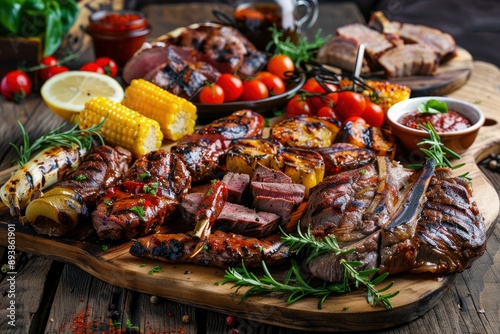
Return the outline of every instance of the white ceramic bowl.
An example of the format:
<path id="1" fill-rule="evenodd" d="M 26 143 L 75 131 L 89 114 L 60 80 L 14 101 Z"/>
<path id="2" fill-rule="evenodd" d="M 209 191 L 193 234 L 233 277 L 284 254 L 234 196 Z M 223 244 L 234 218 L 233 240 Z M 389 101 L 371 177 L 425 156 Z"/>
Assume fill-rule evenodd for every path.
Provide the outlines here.
<path id="1" fill-rule="evenodd" d="M 474 104 L 454 98 L 438 96 L 428 96 L 424 97 L 411 98 L 400 102 L 390 107 L 387 113 L 387 120 L 390 126 L 391 133 L 398 138 L 407 150 L 417 150 L 422 146 L 416 145 L 425 138 L 428 138 L 428 134 L 425 130 L 421 130 L 408 127 L 398 122 L 401 117 L 410 112 L 416 111 L 419 104 L 426 101 L 433 99 L 446 103 L 449 110 L 453 110 L 467 119 L 472 125 L 468 128 L 463 130 L 451 132 L 438 132 L 442 142 L 448 148 L 459 154 L 461 154 L 471 146 L 476 138 L 479 130 L 484 123 L 485 119 L 483 112 Z"/>

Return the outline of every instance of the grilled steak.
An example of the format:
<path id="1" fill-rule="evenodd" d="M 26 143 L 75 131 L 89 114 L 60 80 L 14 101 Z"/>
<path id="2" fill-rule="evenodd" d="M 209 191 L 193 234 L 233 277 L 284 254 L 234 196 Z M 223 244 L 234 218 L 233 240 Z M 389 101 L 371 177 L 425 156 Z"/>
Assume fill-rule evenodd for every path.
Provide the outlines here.
<path id="1" fill-rule="evenodd" d="M 486 242 L 484 219 L 478 210 L 470 185 L 466 179 L 452 177 L 449 169 L 436 170 L 436 175 L 432 177 L 425 195 L 425 200 L 414 220 L 401 219 L 398 223 L 392 223 L 382 229 L 382 244 L 380 266 L 381 272 L 388 272 L 392 274 L 400 272 L 411 272 L 418 273 L 429 272 L 440 275 L 453 273 L 462 271 L 470 266 L 473 261 L 484 253 Z"/>
<path id="2" fill-rule="evenodd" d="M 226 184 L 228 191 L 228 196 L 227 200 L 232 203 L 241 204 L 243 199 L 243 196 L 247 189 L 250 182 L 250 177 L 248 174 L 240 173 L 227 172 L 221 180 Z"/>
<path id="3" fill-rule="evenodd" d="M 261 267 L 264 260 L 267 265 L 275 265 L 285 263 L 289 261 L 290 256 L 288 248 L 281 243 L 279 235 L 274 235 L 262 240 L 257 238 L 245 237 L 237 234 L 227 233 L 220 231 L 216 231 L 209 236 L 206 249 L 201 251 L 193 257 L 190 256 L 197 245 L 197 241 L 193 241 L 191 236 L 184 234 L 157 234 L 140 238 L 133 243 L 130 249 L 130 253 L 135 256 L 156 259 L 168 262 L 185 262 L 217 267 L 224 268 L 241 265 L 242 260 L 247 267 Z"/>
<path id="4" fill-rule="evenodd" d="M 213 231 L 219 230 L 220 231 L 236 233 L 247 236 L 258 237 L 263 237 L 268 235 L 276 230 L 280 217 L 275 214 L 267 212 L 257 211 L 242 205 L 226 202 L 215 222 L 212 228 Z M 202 193 L 190 193 L 183 198 L 179 208 L 185 223 L 189 226 L 194 226 L 195 220 L 195 215 L 202 197 Z"/>
<path id="5" fill-rule="evenodd" d="M 314 148 L 316 152 L 320 153 L 323 158 L 325 165 L 325 176 L 336 174 L 340 172 L 355 169 L 367 164 L 372 163 L 375 159 L 375 155 L 372 150 L 365 148 L 360 148 L 355 145 L 346 143 L 335 143 L 328 147 Z"/>
<path id="6" fill-rule="evenodd" d="M 485 230 L 483 218 L 477 209 L 470 186 L 464 179 L 452 177 L 448 169 L 434 171 L 434 160 L 429 160 L 420 172 L 405 171 L 401 166 L 388 162 L 387 158 L 377 157 L 377 163 L 365 166 L 360 169 L 341 173 L 327 178 L 313 189 L 300 225 L 304 228 L 311 227 L 311 232 L 318 238 L 334 234 L 342 248 L 355 250 L 346 259 L 360 261 L 364 264 L 359 269 L 380 268 L 381 272 L 397 273 L 406 271 L 419 273 L 426 272 L 445 274 L 461 271 L 470 266 L 473 260 L 484 252 Z M 343 279 L 343 272 L 338 257 L 333 254 L 325 254 L 306 264 L 314 276 L 330 281 L 338 281 Z"/>
<path id="7" fill-rule="evenodd" d="M 393 78 L 420 75 L 432 75 L 436 72 L 439 62 L 439 56 L 433 49 L 425 44 L 405 44 L 405 45 L 391 49 L 380 56 L 378 60 L 379 64 L 383 67 L 388 78 Z"/>
<path id="8" fill-rule="evenodd" d="M 251 190 L 253 198 L 257 198 L 259 196 L 263 196 L 277 198 L 283 198 L 292 201 L 295 205 L 299 205 L 304 200 L 305 192 L 305 186 L 301 184 L 291 183 L 278 183 L 256 182 L 251 182 Z"/>
<path id="9" fill-rule="evenodd" d="M 277 183 L 292 183 L 292 178 L 281 171 L 269 168 L 257 162 L 255 170 L 252 176 L 251 182 Z"/>
<path id="10" fill-rule="evenodd" d="M 156 231 L 177 208 L 181 197 L 189 191 L 191 184 L 191 178 L 183 162 L 175 155 L 163 150 L 155 150 L 136 160 L 125 176 L 123 181 L 118 185 L 108 189 L 105 195 L 99 199 L 96 210 L 92 214 L 92 221 L 99 237 L 105 239 L 122 240 L 142 236 Z"/>

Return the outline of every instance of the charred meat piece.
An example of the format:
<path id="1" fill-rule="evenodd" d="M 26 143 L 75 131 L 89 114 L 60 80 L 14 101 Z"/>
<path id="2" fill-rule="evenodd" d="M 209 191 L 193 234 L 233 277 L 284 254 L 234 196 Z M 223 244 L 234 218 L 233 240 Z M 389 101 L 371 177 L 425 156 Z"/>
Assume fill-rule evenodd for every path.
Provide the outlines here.
<path id="1" fill-rule="evenodd" d="M 157 234 L 137 239 L 132 245 L 130 249 L 130 253 L 135 256 L 156 259 L 167 262 L 192 263 L 202 265 L 224 268 L 241 265 L 242 260 L 247 267 L 261 267 L 263 261 L 270 266 L 285 263 L 289 261 L 290 255 L 288 247 L 284 246 L 280 239 L 280 235 L 274 235 L 263 240 L 220 231 L 216 231 L 209 237 L 206 248 L 193 257 L 191 256 L 196 246 L 197 242 L 193 240 L 191 236 L 184 234 Z"/>
<path id="2" fill-rule="evenodd" d="M 286 198 L 280 198 L 268 196 L 260 195 L 254 198 L 252 206 L 257 210 L 276 214 L 280 219 L 279 221 L 280 225 L 284 225 L 290 221 L 292 214 L 297 207 L 297 204 L 293 200 Z"/>
<path id="3" fill-rule="evenodd" d="M 218 216 L 212 228 L 213 231 L 217 231 L 230 232 L 253 237 L 264 237 L 275 231 L 280 220 L 278 215 L 268 212 L 259 211 L 234 203 L 226 202 L 221 212 Z M 184 221 L 189 226 L 194 226 L 195 220 L 195 215 L 202 197 L 202 193 L 190 193 L 184 197 L 179 208 Z"/>
<path id="4" fill-rule="evenodd" d="M 313 149 L 317 152 L 320 153 L 323 158 L 325 165 L 325 177 L 344 171 L 355 169 L 371 163 L 375 160 L 375 155 L 372 150 L 365 148 L 360 148 L 352 144 L 344 143 L 335 143 L 328 147 L 318 148 Z"/>
<path id="5" fill-rule="evenodd" d="M 269 168 L 259 163 L 256 164 L 255 170 L 252 176 L 251 182 L 277 183 L 292 183 L 292 178 L 281 171 Z"/>
<path id="6" fill-rule="evenodd" d="M 33 226 L 37 233 L 55 236 L 63 236 L 75 228 L 78 224 L 88 218 L 91 211 L 95 208 L 97 199 L 103 189 L 115 185 L 122 177 L 127 170 L 131 161 L 131 153 L 120 147 L 114 148 L 107 146 L 95 146 L 84 159 L 77 169 L 67 174 L 63 180 L 58 182 L 40 197 L 32 201 L 26 209 L 25 217 Z"/>
<path id="7" fill-rule="evenodd" d="M 120 184 L 106 190 L 106 194 L 100 198 L 96 209 L 92 214 L 92 221 L 99 237 L 105 239 L 122 240 L 142 236 L 156 231 L 177 208 L 181 197 L 188 192 L 191 186 L 191 178 L 184 164 L 176 155 L 161 149 L 149 153 L 136 160 L 128 171 Z"/>
<path id="8" fill-rule="evenodd" d="M 125 175 L 124 179 L 128 181 L 133 181 L 142 182 L 149 185 L 150 187 L 154 187 L 154 191 L 156 195 L 176 200 L 180 200 L 181 197 L 188 192 L 191 186 L 191 176 L 184 163 L 180 158 L 173 154 L 165 150 L 161 149 L 149 153 L 136 160 L 132 166 Z"/>
<path id="9" fill-rule="evenodd" d="M 264 117 L 258 113 L 248 109 L 244 109 L 235 112 L 228 116 L 220 118 L 203 127 L 196 131 L 197 134 L 211 134 L 209 135 L 217 134 L 227 139 L 258 138 L 262 136 L 264 125 Z"/>
<path id="10" fill-rule="evenodd" d="M 155 232 L 163 224 L 165 219 L 175 211 L 178 205 L 177 201 L 169 198 L 157 196 L 145 193 L 130 194 L 129 192 L 123 190 L 118 186 L 100 199 L 96 209 L 92 214 L 92 220 L 98 236 L 103 239 L 118 240 L 128 240 Z"/>
<path id="11" fill-rule="evenodd" d="M 331 65 L 348 71 L 354 71 L 357 54 L 360 42 L 354 38 L 343 36 L 335 36 L 330 39 L 327 42 L 318 52 L 316 59 L 319 63 Z M 361 73 L 367 74 L 371 72 L 371 70 L 365 58 L 364 57 L 362 64 Z"/>
<path id="12" fill-rule="evenodd" d="M 391 224 L 383 229 L 380 270 L 391 274 L 401 272 L 411 272 L 418 273 L 429 272 L 440 275 L 453 273 L 462 271 L 470 266 L 473 261 L 484 253 L 486 237 L 485 233 L 484 218 L 479 212 L 470 185 L 466 179 L 452 177 L 450 170 L 446 169 L 436 170 L 436 174 L 431 180 L 425 195 L 425 202 L 418 211 L 416 219 L 408 222 L 401 220 L 401 225 Z M 405 228 L 406 224 L 415 224 L 415 227 Z"/>

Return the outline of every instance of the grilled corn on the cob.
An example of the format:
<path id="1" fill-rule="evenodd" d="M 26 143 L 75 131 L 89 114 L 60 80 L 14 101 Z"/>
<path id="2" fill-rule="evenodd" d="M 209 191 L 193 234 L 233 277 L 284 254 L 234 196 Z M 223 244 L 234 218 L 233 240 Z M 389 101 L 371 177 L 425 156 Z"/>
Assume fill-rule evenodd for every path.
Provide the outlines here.
<path id="1" fill-rule="evenodd" d="M 385 112 L 393 105 L 410 97 L 411 89 L 405 85 L 395 84 L 385 81 L 365 80 L 364 83 L 375 91 L 377 96 L 374 102 L 380 105 Z M 342 88 L 349 87 L 353 84 L 351 80 L 344 79 L 340 81 L 340 87 Z M 371 96 L 374 92 L 366 88 L 362 93 L 367 96 Z"/>
<path id="2" fill-rule="evenodd" d="M 107 144 L 114 146 L 121 146 L 130 151 L 134 157 L 139 157 L 153 150 L 160 148 L 162 144 L 163 136 L 158 122 L 142 115 L 118 102 L 114 102 L 105 97 L 96 97 L 86 102 L 84 109 L 80 115 L 79 128 L 84 129 L 100 124 L 106 118 L 100 132 Z"/>
<path id="3" fill-rule="evenodd" d="M 125 96 L 122 103 L 126 106 L 149 118 L 156 120 L 159 124 L 165 138 L 176 141 L 185 135 L 193 133 L 197 117 L 196 108 L 194 104 L 183 98 L 177 96 L 144 79 L 134 79 L 125 91 Z"/>

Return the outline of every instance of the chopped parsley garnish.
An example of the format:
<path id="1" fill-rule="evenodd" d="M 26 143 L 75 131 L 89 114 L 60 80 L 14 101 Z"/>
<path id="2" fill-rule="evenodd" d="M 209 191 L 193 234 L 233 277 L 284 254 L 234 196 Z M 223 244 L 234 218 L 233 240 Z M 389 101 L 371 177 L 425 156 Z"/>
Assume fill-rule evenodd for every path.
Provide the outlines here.
<path id="1" fill-rule="evenodd" d="M 141 220 L 143 220 L 145 218 L 145 214 L 144 207 L 140 206 L 134 206 L 130 208 L 130 211 L 138 215 Z"/>
<path id="2" fill-rule="evenodd" d="M 82 181 L 87 179 L 87 178 L 84 174 L 80 174 L 74 179 L 77 181 Z"/>
<path id="3" fill-rule="evenodd" d="M 144 193 L 147 193 L 152 195 L 156 195 L 156 190 L 158 187 L 159 186 L 158 183 L 152 183 L 150 184 L 145 184 L 143 188 Z"/>

